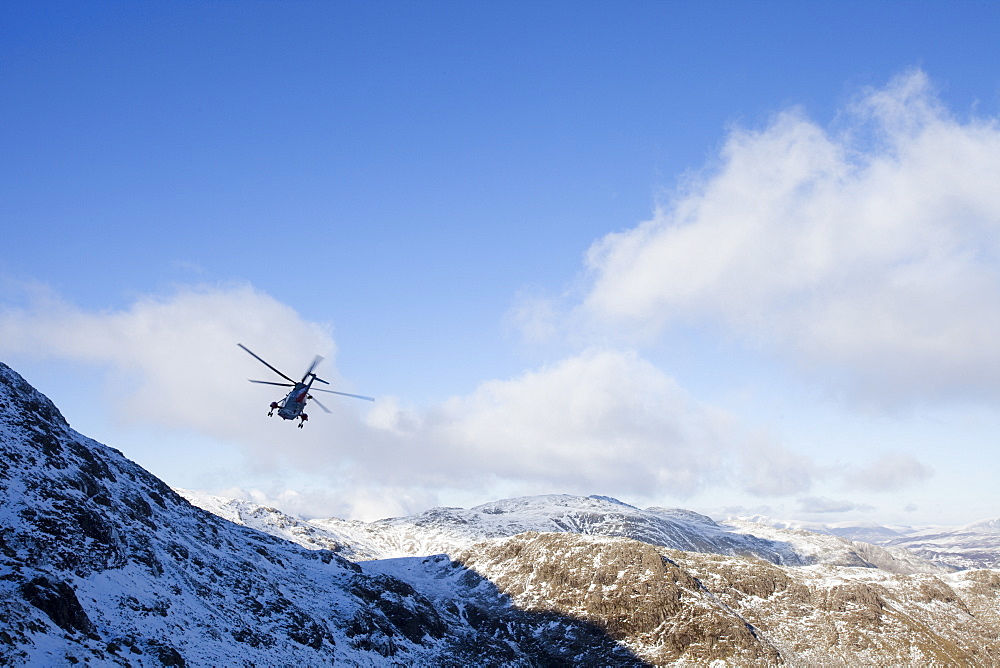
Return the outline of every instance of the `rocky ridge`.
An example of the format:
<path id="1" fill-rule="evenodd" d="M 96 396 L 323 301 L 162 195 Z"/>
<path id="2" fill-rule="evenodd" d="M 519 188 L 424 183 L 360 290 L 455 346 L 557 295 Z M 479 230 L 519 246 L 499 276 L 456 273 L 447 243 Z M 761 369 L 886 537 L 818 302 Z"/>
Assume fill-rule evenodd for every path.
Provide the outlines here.
<path id="1" fill-rule="evenodd" d="M 706 665 L 714 662 L 739 666 L 800 665 L 804 666 L 939 665 L 991 666 L 1000 661 L 1000 574 L 985 569 L 940 576 L 928 574 L 899 575 L 872 568 L 824 566 L 782 567 L 756 559 L 665 549 L 626 539 L 530 533 L 471 547 L 454 558 L 492 581 L 522 609 L 550 611 L 592 621 L 653 665 Z"/>

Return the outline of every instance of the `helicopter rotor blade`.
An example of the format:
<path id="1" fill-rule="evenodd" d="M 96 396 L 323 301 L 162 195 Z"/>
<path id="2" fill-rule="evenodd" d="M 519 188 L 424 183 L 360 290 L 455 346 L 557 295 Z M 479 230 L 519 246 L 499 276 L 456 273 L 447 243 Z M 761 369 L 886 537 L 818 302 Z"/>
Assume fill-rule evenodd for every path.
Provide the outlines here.
<path id="1" fill-rule="evenodd" d="M 267 381 L 255 380 L 250 379 L 249 382 L 259 384 L 273 385 L 277 386 L 288 387 L 294 387 L 294 384 L 290 383 L 280 383 Z"/>
<path id="2" fill-rule="evenodd" d="M 317 391 L 331 393 L 354 398 L 375 402 L 375 398 L 361 395 L 351 394 L 343 392 L 336 391 L 319 388 L 313 388 L 312 391 Z"/>
<path id="3" fill-rule="evenodd" d="M 283 378 L 294 384 L 296 382 L 284 374 L 270 364 L 254 353 L 241 343 L 238 343 L 237 345 L 266 366 L 273 371 Z"/>
<path id="4" fill-rule="evenodd" d="M 324 358 L 320 355 L 316 355 L 313 360 L 303 377 L 301 382 L 305 383 L 308 378 L 313 372 L 316 367 Z"/>
<path id="5" fill-rule="evenodd" d="M 325 412 L 329 414 L 329 413 L 333 412 L 330 410 L 320 402 L 316 399 L 313 396 L 309 395 L 309 399 L 311 400 Z"/>

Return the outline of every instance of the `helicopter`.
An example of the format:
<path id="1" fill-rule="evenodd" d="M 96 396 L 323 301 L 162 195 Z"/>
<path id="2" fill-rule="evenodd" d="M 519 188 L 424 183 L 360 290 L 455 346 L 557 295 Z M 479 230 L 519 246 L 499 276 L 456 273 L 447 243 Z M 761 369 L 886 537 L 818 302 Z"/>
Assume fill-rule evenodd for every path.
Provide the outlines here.
<path id="1" fill-rule="evenodd" d="M 253 383 L 294 388 L 279 402 L 271 402 L 268 417 L 273 417 L 275 410 L 282 419 L 289 420 L 300 419 L 298 427 L 303 428 L 304 424 L 308 419 L 308 415 L 303 412 L 308 400 L 312 400 L 326 413 L 332 412 L 310 394 L 319 391 L 370 401 L 376 401 L 373 397 L 359 395 L 312 387 L 314 382 L 329 384 L 326 380 L 320 378 L 313 372 L 317 365 L 324 359 L 317 354 L 300 381 L 295 381 L 264 360 L 241 343 L 237 345 L 288 382 L 284 383 L 256 380 L 249 380 Z"/>

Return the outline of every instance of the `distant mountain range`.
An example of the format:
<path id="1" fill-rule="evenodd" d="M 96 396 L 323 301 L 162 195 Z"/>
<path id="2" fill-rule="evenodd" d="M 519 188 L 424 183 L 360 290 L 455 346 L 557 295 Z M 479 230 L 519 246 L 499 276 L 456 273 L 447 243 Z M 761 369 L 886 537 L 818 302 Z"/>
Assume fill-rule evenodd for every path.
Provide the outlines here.
<path id="1" fill-rule="evenodd" d="M 862 541 L 892 549 L 901 548 L 930 561 L 958 569 L 985 568 L 1000 568 L 1000 518 L 983 520 L 956 527 L 888 527 L 869 523 L 859 524 L 846 522 L 831 524 L 809 523 L 774 519 L 758 516 L 737 523 L 744 526 L 765 525 L 780 529 L 836 536 L 853 541 Z M 765 533 L 758 527 L 757 534 Z"/>
<path id="2" fill-rule="evenodd" d="M 7 366 L 0 367 L 0 665 L 223 666 L 298 665 L 554 666 L 733 665 L 1000 665 L 1000 571 L 982 567 L 996 565 L 996 521 L 953 530 L 908 534 L 884 528 L 802 527 L 763 518 L 716 521 L 686 510 L 639 509 L 606 497 L 542 496 L 503 500 L 469 509 L 437 508 L 415 516 L 368 523 L 332 519 L 307 521 L 250 503 L 173 490 L 119 453 L 72 430 L 52 403 Z"/>
<path id="3" fill-rule="evenodd" d="M 962 542 L 966 528 L 954 530 L 950 535 L 955 555 L 962 555 L 965 565 L 928 558 L 886 539 L 883 546 L 849 539 L 849 531 L 842 536 L 829 531 L 811 531 L 760 518 L 732 519 L 723 524 L 688 510 L 657 508 L 639 509 L 612 498 L 597 496 L 544 495 L 498 501 L 471 508 L 434 508 L 414 516 L 381 520 L 370 523 L 332 519 L 305 520 L 248 502 L 177 489 L 191 503 L 217 515 L 313 549 L 330 549 L 355 560 L 452 553 L 478 542 L 528 532 L 562 532 L 586 535 L 622 537 L 677 550 L 759 558 L 777 565 L 800 566 L 819 564 L 878 568 L 895 573 L 948 573 L 959 567 L 989 567 L 1000 553 L 1000 534 L 993 533 L 992 548 L 986 548 L 990 534 L 975 534 L 976 541 Z M 902 539 L 899 533 L 892 533 L 894 540 Z"/>

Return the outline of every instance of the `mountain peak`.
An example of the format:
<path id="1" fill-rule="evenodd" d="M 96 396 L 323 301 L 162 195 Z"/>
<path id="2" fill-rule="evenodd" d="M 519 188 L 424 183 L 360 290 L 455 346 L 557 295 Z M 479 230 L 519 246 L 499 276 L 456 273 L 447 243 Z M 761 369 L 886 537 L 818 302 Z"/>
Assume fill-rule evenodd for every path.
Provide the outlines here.
<path id="1" fill-rule="evenodd" d="M 625 506 L 631 508 L 636 508 L 628 504 L 613 497 L 602 495 L 590 495 L 588 498 L 595 500 L 602 501 L 617 505 Z"/>
<path id="2" fill-rule="evenodd" d="M 639 509 L 612 497 L 598 495 L 582 496 L 566 494 L 545 494 L 510 498 L 491 502 L 473 507 L 472 511 L 493 515 L 510 514 L 529 512 L 557 512 L 561 509 L 583 511 L 608 510 L 616 507 L 620 509 L 637 510 Z"/>
<path id="3" fill-rule="evenodd" d="M 38 427 L 68 429 L 69 424 L 59 410 L 48 398 L 33 387 L 19 374 L 6 364 L 0 361 L 0 415 L 5 423 Z"/>

